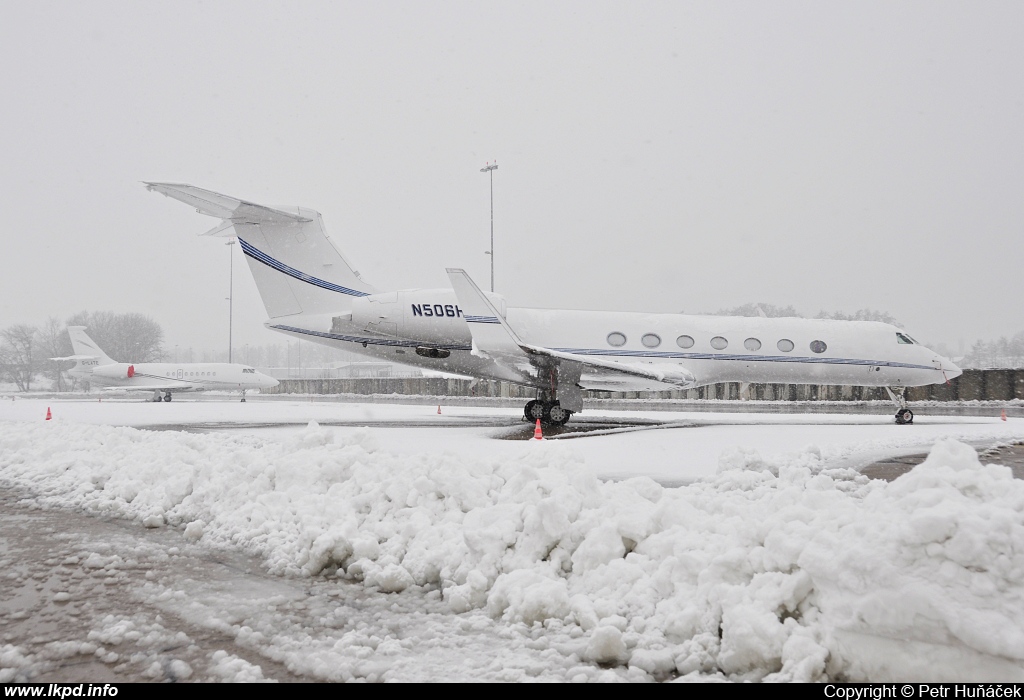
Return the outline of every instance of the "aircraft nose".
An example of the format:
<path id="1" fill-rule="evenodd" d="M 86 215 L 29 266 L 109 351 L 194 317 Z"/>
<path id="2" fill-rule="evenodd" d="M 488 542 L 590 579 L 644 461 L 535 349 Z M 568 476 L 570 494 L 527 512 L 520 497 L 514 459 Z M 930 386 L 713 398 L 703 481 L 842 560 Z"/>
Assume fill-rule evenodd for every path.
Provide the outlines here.
<path id="1" fill-rule="evenodd" d="M 263 379 L 262 383 L 265 388 L 270 388 L 275 387 L 279 385 L 279 381 L 276 379 L 267 375 L 263 375 Z"/>
<path id="2" fill-rule="evenodd" d="M 963 370 L 950 360 L 937 355 L 933 361 L 938 369 L 942 372 L 944 377 L 947 381 L 955 378 L 961 375 Z"/>

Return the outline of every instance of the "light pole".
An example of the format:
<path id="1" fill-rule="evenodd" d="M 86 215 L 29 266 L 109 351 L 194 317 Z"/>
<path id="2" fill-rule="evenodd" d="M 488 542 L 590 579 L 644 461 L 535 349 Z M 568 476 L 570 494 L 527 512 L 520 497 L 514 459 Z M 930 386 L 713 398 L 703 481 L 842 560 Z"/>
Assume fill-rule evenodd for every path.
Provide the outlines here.
<path id="1" fill-rule="evenodd" d="M 499 165 L 495 164 L 489 164 L 479 172 L 489 173 L 490 181 L 490 206 L 491 214 L 490 237 L 490 249 L 485 253 L 490 256 L 491 276 L 491 282 L 490 289 L 493 293 L 495 289 L 494 280 L 494 237 L 493 214 L 493 171 L 497 169 Z"/>
<path id="2" fill-rule="evenodd" d="M 229 347 L 228 362 L 232 363 L 232 349 L 233 317 L 233 250 L 232 246 L 237 242 L 233 239 L 225 243 L 229 248 L 229 295 L 228 299 L 229 303 Z"/>

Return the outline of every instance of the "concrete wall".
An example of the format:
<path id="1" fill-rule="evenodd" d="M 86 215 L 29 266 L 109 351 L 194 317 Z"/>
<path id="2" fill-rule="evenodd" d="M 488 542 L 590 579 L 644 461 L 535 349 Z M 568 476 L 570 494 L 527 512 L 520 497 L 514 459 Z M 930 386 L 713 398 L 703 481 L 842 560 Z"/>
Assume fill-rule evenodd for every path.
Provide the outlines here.
<path id="1" fill-rule="evenodd" d="M 381 378 L 377 379 L 283 379 L 277 387 L 262 392 L 274 394 L 380 394 L 533 398 L 535 390 L 502 382 L 436 378 Z M 949 383 L 908 389 L 907 398 L 912 401 L 1001 400 L 1024 399 L 1024 369 L 994 369 L 990 370 L 965 370 L 962 375 Z M 853 401 L 884 400 L 888 398 L 884 389 L 872 387 L 817 385 L 751 384 L 748 398 L 757 400 L 804 401 Z M 724 383 L 688 390 L 661 392 L 588 392 L 588 396 L 595 398 L 702 399 L 739 400 L 740 384 Z"/>

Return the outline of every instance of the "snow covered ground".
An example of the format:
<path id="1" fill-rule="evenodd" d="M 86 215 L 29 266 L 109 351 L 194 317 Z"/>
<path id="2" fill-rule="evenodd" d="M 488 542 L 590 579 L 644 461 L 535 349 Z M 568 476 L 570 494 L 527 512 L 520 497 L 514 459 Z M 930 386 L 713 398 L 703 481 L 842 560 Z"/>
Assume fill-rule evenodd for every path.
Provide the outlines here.
<path id="1" fill-rule="evenodd" d="M 31 506 L 117 517 L 169 540 L 135 545 L 82 536 L 58 564 L 77 593 L 34 584 L 49 605 L 101 594 L 102 586 L 81 583 L 102 570 L 115 579 L 147 556 L 155 568 L 128 592 L 138 603 L 222 636 L 222 647 L 181 643 L 182 652 L 118 651 L 119 645 L 162 638 L 160 617 L 98 616 L 59 647 L 36 648 L 25 638 L 0 643 L 0 680 L 43 677 L 59 655 L 91 655 L 113 673 L 210 680 L 275 678 L 279 668 L 305 679 L 438 680 L 1024 680 L 1024 484 L 1001 465 L 982 465 L 972 447 L 1024 439 L 1024 418 L 917 416 L 914 426 L 895 426 L 888 416 L 588 412 L 581 419 L 604 422 L 603 434 L 536 441 L 501 439 L 522 430 L 518 409 L 373 405 L 270 401 L 226 402 L 46 401 L 0 401 L 0 482 Z M 216 551 L 255 557 L 269 574 L 264 585 L 275 593 L 239 595 L 183 575 L 189 565 Z M 927 461 L 891 483 L 869 480 L 855 470 L 880 457 L 931 451 Z M 0 566 L 15 567 L 17 555 L 0 550 Z M 24 588 L 31 577 L 10 575 L 8 585 Z"/>

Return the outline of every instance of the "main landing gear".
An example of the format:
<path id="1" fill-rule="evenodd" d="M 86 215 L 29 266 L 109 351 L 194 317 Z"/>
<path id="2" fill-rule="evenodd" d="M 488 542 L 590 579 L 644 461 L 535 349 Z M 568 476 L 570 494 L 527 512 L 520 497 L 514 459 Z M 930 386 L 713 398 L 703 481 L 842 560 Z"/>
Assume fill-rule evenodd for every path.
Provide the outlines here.
<path id="1" fill-rule="evenodd" d="M 544 425 L 559 426 L 565 425 L 571 417 L 572 412 L 562 408 L 558 401 L 532 400 L 525 405 L 524 412 L 526 420 L 532 423 L 539 419 Z"/>
<path id="2" fill-rule="evenodd" d="M 907 402 L 905 398 L 905 387 L 897 387 L 894 391 L 888 387 L 885 388 L 891 399 L 897 407 L 897 411 L 895 415 L 895 423 L 901 425 L 913 423 L 914 414 L 907 406 Z"/>
<path id="3" fill-rule="evenodd" d="M 169 402 L 172 400 L 170 392 L 166 392 L 162 398 L 159 391 L 155 391 L 151 400 L 153 402 L 159 402 L 164 401 Z"/>

